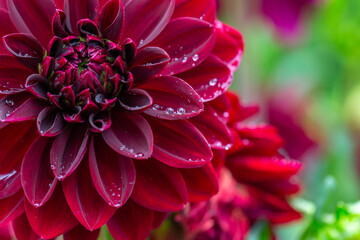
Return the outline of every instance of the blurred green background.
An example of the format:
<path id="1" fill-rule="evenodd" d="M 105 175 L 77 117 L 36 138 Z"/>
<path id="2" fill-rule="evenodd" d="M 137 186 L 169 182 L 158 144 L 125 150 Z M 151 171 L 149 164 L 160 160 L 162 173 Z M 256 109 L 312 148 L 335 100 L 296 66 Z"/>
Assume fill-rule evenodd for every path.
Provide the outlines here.
<path id="1" fill-rule="evenodd" d="M 312 144 L 297 156 L 304 166 L 301 176 L 304 184 L 302 193 L 293 200 L 294 206 L 304 213 L 304 220 L 278 228 L 279 238 L 286 240 L 309 239 L 360 239 L 360 222 L 359 207 L 355 204 L 359 198 L 360 123 L 360 0 L 332 0 L 314 1 L 303 8 L 298 23 L 300 30 L 290 36 L 284 36 L 271 19 L 261 11 L 261 0 L 221 0 L 219 9 L 220 19 L 240 30 L 245 38 L 245 51 L 240 68 L 236 74 L 232 89 L 239 92 L 245 103 L 259 103 L 262 108 L 261 116 L 258 121 L 269 121 L 273 110 L 269 108 L 268 102 L 277 99 L 278 108 L 286 108 L 290 116 Z M 260 232 L 266 230 L 266 224 L 259 223 L 253 230 L 249 239 L 268 239 Z M 287 141 L 298 140 L 300 149 L 302 136 L 285 132 Z M 305 0 L 286 0 L 309 2 Z M 282 2 L 273 0 L 275 4 Z"/>

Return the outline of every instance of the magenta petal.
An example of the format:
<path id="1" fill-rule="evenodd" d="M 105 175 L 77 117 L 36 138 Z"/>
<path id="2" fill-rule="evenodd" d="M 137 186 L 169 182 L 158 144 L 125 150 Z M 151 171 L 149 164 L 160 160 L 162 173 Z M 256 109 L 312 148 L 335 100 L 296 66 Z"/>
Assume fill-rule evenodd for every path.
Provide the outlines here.
<path id="1" fill-rule="evenodd" d="M 58 36 L 56 37 L 64 38 L 68 37 L 69 34 L 66 29 L 65 22 L 66 16 L 64 12 L 58 9 L 57 9 L 54 16 L 52 20 L 52 29 L 53 35 Z"/>
<path id="2" fill-rule="evenodd" d="M 29 76 L 26 81 L 25 86 L 29 92 L 33 94 L 35 96 L 42 99 L 47 100 L 47 92 L 51 91 L 50 90 L 49 82 L 48 79 L 43 76 L 39 74 L 33 74 Z"/>
<path id="3" fill-rule="evenodd" d="M 22 161 L 25 154 L 29 147 L 36 138 L 37 136 L 36 130 L 34 128 L 34 123 L 29 121 L 24 123 L 18 124 L 11 124 L 5 127 L 0 130 L 0 136 L 7 136 L 0 139 L 0 145 L 5 146 L 7 148 L 2 148 L 0 152 L 0 199 L 8 197 L 14 194 L 21 188 L 20 171 Z"/>
<path id="4" fill-rule="evenodd" d="M 230 170 L 236 179 L 241 182 L 250 182 L 269 181 L 289 179 L 293 175 L 297 173 L 301 168 L 301 163 L 297 161 L 276 157 L 259 157 L 243 156 L 240 154 L 235 154 L 227 158 L 226 165 Z"/>
<path id="5" fill-rule="evenodd" d="M 21 186 L 20 172 L 15 169 L 13 169 L 5 173 L 1 173 L 0 176 L 0 199 L 2 199 L 10 196 L 14 194 L 18 191 L 20 190 Z"/>
<path id="6" fill-rule="evenodd" d="M 78 223 L 76 219 L 73 215 L 67 203 L 61 188 L 60 186 L 57 186 L 51 198 L 42 206 L 37 208 L 33 206 L 25 199 L 25 209 L 27 217 L 34 232 L 43 238 L 48 239 L 54 238 L 74 228 Z"/>
<path id="7" fill-rule="evenodd" d="M 31 35 L 26 34 L 22 33 L 13 33 L 3 37 L 4 43 L 7 48 L 9 52 L 19 59 L 24 65 L 28 66 L 35 71 L 38 69 L 38 64 L 40 64 L 44 55 L 44 51 L 40 43 Z"/>
<path id="8" fill-rule="evenodd" d="M 56 8 L 54 2 L 51 0 L 35 0 L 31 1 L 27 0 L 7 0 L 10 17 L 13 23 L 18 30 L 23 33 L 27 33 L 32 35 L 39 40 L 43 47 L 46 47 L 48 43 L 52 37 L 52 31 L 51 24 L 54 13 Z"/>
<path id="9" fill-rule="evenodd" d="M 164 211 L 173 212 L 182 210 L 184 208 L 187 201 L 187 192 L 184 180 L 178 169 L 170 167 L 153 159 L 151 159 L 144 161 L 134 161 L 135 165 L 137 177 L 134 189 L 130 198 L 142 206 L 157 211 Z"/>
<path id="10" fill-rule="evenodd" d="M 212 148 L 221 149 L 229 149 L 234 141 L 232 134 L 226 125 L 221 119 L 211 106 L 206 104 L 204 110 L 204 112 L 197 116 L 188 120 L 193 124 L 200 130 Z"/>
<path id="11" fill-rule="evenodd" d="M 150 107 L 152 105 L 153 101 L 150 95 L 145 91 L 141 89 L 131 89 L 121 94 L 119 98 L 120 105 L 127 110 L 132 111 L 143 111 Z"/>
<path id="12" fill-rule="evenodd" d="M 141 82 L 157 75 L 166 67 L 170 60 L 169 56 L 163 49 L 156 47 L 145 47 L 137 53 L 135 57 L 130 66 L 130 70 L 134 77 L 134 82 Z"/>
<path id="13" fill-rule="evenodd" d="M 119 42 L 121 35 L 123 27 L 124 21 L 124 9 L 123 5 L 120 0 L 111 0 L 103 7 L 99 15 L 98 22 L 99 28 L 104 37 L 114 42 Z"/>
<path id="14" fill-rule="evenodd" d="M 191 168 L 204 166 L 206 164 L 212 159 L 212 153 L 208 143 L 202 134 L 196 127 L 186 120 L 180 121 L 168 121 L 149 118 L 148 120 L 152 128 L 154 136 L 154 149 L 153 156 L 160 161 L 161 161 L 170 166 L 182 168 Z"/>
<path id="15" fill-rule="evenodd" d="M 50 149 L 54 139 L 48 138 L 39 137 L 30 147 L 25 155 L 21 168 L 21 180 L 24 192 L 28 200 L 33 206 L 37 207 L 41 206 L 48 201 L 52 194 L 55 188 L 57 181 L 50 168 Z"/>
<path id="16" fill-rule="evenodd" d="M 14 57 L 9 55 L 0 55 L 0 94 L 9 94 L 18 92 L 25 91 L 25 84 L 27 77 L 33 73 L 33 71 L 22 64 Z"/>
<path id="17" fill-rule="evenodd" d="M 65 122 L 62 116 L 62 113 L 55 107 L 46 107 L 46 108 L 42 110 L 38 116 L 37 121 L 37 129 L 41 136 L 50 137 L 52 137 L 58 135 L 64 128 L 66 123 Z"/>
<path id="18" fill-rule="evenodd" d="M 125 11 L 125 20 L 123 34 L 123 39 L 130 38 L 140 47 L 147 45 L 150 42 L 163 30 L 169 21 L 173 12 L 175 5 L 175 0 L 144 0 L 140 1 L 128 1 L 124 3 Z"/>
<path id="19" fill-rule="evenodd" d="M 36 234 L 32 229 L 25 213 L 23 213 L 12 222 L 12 225 L 16 239 L 19 240 L 41 240 L 41 237 Z"/>
<path id="20" fill-rule="evenodd" d="M 167 212 L 162 212 L 154 211 L 154 213 L 153 226 L 151 226 L 155 229 L 160 227 L 162 223 L 166 220 L 169 215 L 169 213 Z"/>
<path id="21" fill-rule="evenodd" d="M 203 167 L 192 169 L 179 169 L 185 181 L 187 188 L 188 194 L 188 198 L 189 202 L 196 202 L 205 201 L 209 199 L 217 193 L 219 189 L 218 182 L 218 178 L 214 169 L 211 164 L 208 164 Z"/>
<path id="22" fill-rule="evenodd" d="M 89 162 L 90 170 L 94 185 L 97 191 L 100 195 L 110 206 L 117 207 L 121 207 L 127 201 L 131 194 L 134 186 L 136 175 L 133 160 L 123 156 L 115 152 L 99 137 L 94 137 L 90 144 L 89 155 Z"/>
<path id="23" fill-rule="evenodd" d="M 140 86 L 142 89 L 146 90 L 148 94 L 152 97 L 153 101 L 153 106 L 145 111 L 145 113 L 157 118 L 172 120 L 186 119 L 197 115 L 203 111 L 203 104 L 200 98 L 196 92 L 187 83 L 180 79 L 175 77 L 169 76 L 164 77 L 159 77 L 150 79 Z"/>
<path id="24" fill-rule="evenodd" d="M 27 93 L 17 93 L 19 94 L 9 95 L 0 100 L 0 120 L 6 122 L 15 122 L 24 121 L 28 120 L 35 119 L 42 110 L 47 105 L 42 101 L 32 97 Z"/>
<path id="25" fill-rule="evenodd" d="M 87 150 L 88 141 L 89 135 L 89 130 L 86 125 L 80 124 L 82 125 L 69 125 L 61 134 L 56 137 L 51 149 L 50 153 L 50 157 L 51 167 L 57 179 L 61 181 L 72 173 L 77 167 L 79 165 Z"/>
<path id="26" fill-rule="evenodd" d="M 87 229 L 91 231 L 97 229 L 101 227 L 112 217 L 116 210 L 116 208 L 109 206 L 100 196 L 97 192 L 92 182 L 90 173 L 88 161 L 83 161 L 78 167 L 74 173 L 64 180 L 63 185 L 63 190 L 67 201 L 73 213 L 80 223 Z"/>
<path id="27" fill-rule="evenodd" d="M 216 39 L 215 29 L 213 25 L 207 22 L 193 18 L 184 17 L 171 20 L 162 33 L 150 44 L 162 48 L 168 53 L 171 58 L 171 61 L 161 74 L 165 75 L 173 75 L 190 69 L 198 65 L 207 58 L 213 47 Z"/>
<path id="28" fill-rule="evenodd" d="M 210 54 L 200 65 L 187 71 L 181 73 L 176 76 L 185 81 L 192 86 L 199 95 L 203 101 L 209 101 L 214 99 L 225 92 L 229 87 L 233 79 L 233 76 L 230 70 L 226 64 L 213 54 Z"/>
<path id="29" fill-rule="evenodd" d="M 112 149 L 121 154 L 127 157 L 138 159 L 145 159 L 150 157 L 153 150 L 153 135 L 150 126 L 147 122 L 143 117 L 136 113 L 118 112 L 112 112 L 112 124 L 110 128 L 102 133 L 105 141 Z"/>
<path id="30" fill-rule="evenodd" d="M 211 23 L 213 23 L 216 17 L 216 1 L 212 0 L 199 0 L 195 1 L 191 0 L 177 0 L 174 12 L 172 18 L 187 17 L 192 17 L 207 21 Z"/>
<path id="31" fill-rule="evenodd" d="M 17 31 L 17 30 L 14 26 L 10 18 L 8 11 L 2 8 L 1 7 L 1 2 L 7 0 L 4 0 L 0 1 L 0 23 L 1 21 L 0 29 L 0 36 L 3 36 L 12 33 L 16 33 Z M 9 53 L 4 45 L 3 41 L 0 41 L 0 53 Z"/>
<path id="32" fill-rule="evenodd" d="M 22 189 L 15 194 L 7 198 L 1 199 L 0 202 L 0 210 L 1 208 L 0 215 L 0 225 L 4 225 L 8 223 L 13 220 L 24 212 L 24 195 L 22 191 Z"/>
<path id="33" fill-rule="evenodd" d="M 78 35 L 79 33 L 77 28 L 77 24 L 79 20 L 84 19 L 88 19 L 95 20 L 97 17 L 98 12 L 99 8 L 99 4 L 97 0 L 65 0 L 64 3 L 64 10 L 66 14 L 66 24 L 68 28 L 74 35 Z"/>
<path id="34" fill-rule="evenodd" d="M 92 230 L 94 231 L 89 231 L 80 224 L 73 229 L 63 235 L 64 239 L 65 240 L 77 240 L 81 239 L 92 240 L 97 240 L 100 233 L 100 229 Z"/>
<path id="35" fill-rule="evenodd" d="M 216 21 L 216 31 L 217 37 L 215 45 L 212 51 L 213 55 L 214 54 L 228 65 L 228 66 L 233 74 L 240 63 L 244 48 L 243 38 L 240 32 L 233 28 L 219 21 Z"/>
<path id="36" fill-rule="evenodd" d="M 130 200 L 126 205 L 118 209 L 114 216 L 111 218 L 107 224 L 110 233 L 114 239 L 129 240 L 142 240 L 146 239 L 149 235 L 152 228 L 153 220 L 153 211 L 152 211 L 137 204 Z"/>

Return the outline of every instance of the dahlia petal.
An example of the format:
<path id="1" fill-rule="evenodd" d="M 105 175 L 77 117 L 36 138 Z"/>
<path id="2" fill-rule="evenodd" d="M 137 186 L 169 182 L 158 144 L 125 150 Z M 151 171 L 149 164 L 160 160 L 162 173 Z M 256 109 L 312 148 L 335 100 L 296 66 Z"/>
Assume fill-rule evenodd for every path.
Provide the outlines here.
<path id="1" fill-rule="evenodd" d="M 107 2 L 105 6 L 101 9 L 101 11 L 99 15 L 98 22 L 99 28 L 104 37 L 114 42 L 119 42 L 123 28 L 124 22 L 124 8 L 122 2 L 119 0 L 112 0 Z"/>
<path id="2" fill-rule="evenodd" d="M 50 159 L 51 165 L 53 172 L 57 179 L 61 181 L 72 173 L 77 167 L 79 165 L 87 150 L 87 147 L 89 135 L 89 130 L 87 126 L 81 125 L 69 125 L 61 134 L 56 137 L 51 149 L 50 154 Z"/>
<path id="3" fill-rule="evenodd" d="M 138 114 L 134 113 L 120 112 L 112 112 L 112 124 L 110 128 L 102 133 L 102 135 L 106 143 L 115 151 L 127 157 L 138 159 L 145 159 L 150 157 L 152 153 L 153 149 L 153 135 L 150 126 L 144 118 Z"/>
<path id="4" fill-rule="evenodd" d="M 28 68 L 20 63 L 15 57 L 8 55 L 0 55 L 0 94 L 10 94 L 18 92 L 26 91 L 25 84 L 27 77 L 34 72 Z"/>
<path id="5" fill-rule="evenodd" d="M 289 179 L 291 176 L 296 174 L 301 168 L 301 163 L 297 161 L 280 158 L 253 157 L 243 156 L 240 154 L 235 154 L 228 157 L 225 164 L 229 168 L 233 175 L 238 181 L 245 182 L 258 182 L 276 180 Z"/>
<path id="6" fill-rule="evenodd" d="M 187 189 L 188 195 L 188 202 L 197 202 L 209 200 L 213 196 L 218 192 L 219 188 L 218 182 L 218 178 L 214 169 L 210 163 L 200 168 L 190 169 L 179 169 L 185 181 Z"/>
<path id="7" fill-rule="evenodd" d="M 212 0 L 200 0 L 196 1 L 190 0 L 177 0 L 174 12 L 172 16 L 173 20 L 174 18 L 185 17 L 192 17 L 207 21 L 211 23 L 213 23 L 216 17 L 216 1 Z"/>
<path id="8" fill-rule="evenodd" d="M 14 194 L 21 189 L 21 183 L 20 174 L 18 170 L 13 169 L 10 171 L 5 173 L 1 173 L 0 176 L 0 199 L 2 199 L 10 196 Z"/>
<path id="9" fill-rule="evenodd" d="M 65 22 L 66 16 L 64 12 L 58 9 L 57 9 L 52 20 L 52 31 L 54 35 L 61 38 L 65 38 L 69 35 L 67 31 L 66 30 Z"/>
<path id="10" fill-rule="evenodd" d="M 155 76 L 159 73 L 166 67 L 170 60 L 169 56 L 163 49 L 156 47 L 145 47 L 138 52 L 135 57 L 131 64 L 129 69 L 130 69 L 134 77 L 134 82 L 141 82 Z"/>
<path id="11" fill-rule="evenodd" d="M 65 19 L 67 27 L 74 35 L 79 35 L 78 29 L 77 28 L 77 24 L 79 20 L 83 19 L 87 19 L 96 20 L 99 9 L 99 4 L 97 0 L 84 0 L 86 1 L 78 0 L 65 0 L 64 3 L 64 10 L 66 14 L 66 19 Z"/>
<path id="12" fill-rule="evenodd" d="M 94 137 L 90 144 L 89 155 L 89 161 L 90 171 L 95 188 L 102 198 L 112 207 L 122 207 L 129 198 L 132 192 L 135 183 L 136 173 L 132 159 L 122 156 L 114 151 L 99 137 Z"/>
<path id="13" fill-rule="evenodd" d="M 92 182 L 89 167 L 88 161 L 83 161 L 78 167 L 75 172 L 65 179 L 62 185 L 65 196 L 68 203 L 73 213 L 80 223 L 87 229 L 91 231 L 97 229 L 101 227 L 112 217 L 116 210 L 116 208 L 109 206 L 100 196 L 97 192 Z"/>
<path id="14" fill-rule="evenodd" d="M 22 191 L 20 190 L 15 194 L 9 197 L 0 200 L 0 209 L 2 209 L 2 211 L 0 211 L 0 225 L 4 225 L 8 223 L 13 220 L 24 212 L 24 195 Z"/>
<path id="15" fill-rule="evenodd" d="M 172 167 L 187 168 L 192 168 L 204 166 L 206 164 L 212 159 L 213 155 L 208 143 L 205 138 L 197 128 L 189 122 L 185 120 L 183 121 L 167 121 L 150 118 L 148 120 L 152 128 L 154 136 L 154 147 L 153 156 L 158 160 Z"/>
<path id="16" fill-rule="evenodd" d="M 111 118 L 110 113 L 106 112 L 102 112 L 98 113 L 92 113 L 89 117 L 89 123 L 91 127 L 90 130 L 94 132 L 102 132 L 110 128 L 112 121 L 111 123 Z"/>
<path id="17" fill-rule="evenodd" d="M 73 229 L 63 235 L 64 240 L 77 240 L 81 239 L 92 240 L 97 240 L 100 233 L 100 229 L 92 230 L 94 231 L 89 231 L 80 224 Z"/>
<path id="18" fill-rule="evenodd" d="M 12 222 L 12 225 L 15 236 L 17 240 L 41 240 L 41 237 L 35 233 L 32 229 L 25 213 L 23 213 Z"/>
<path id="19" fill-rule="evenodd" d="M 65 122 L 62 116 L 61 112 L 59 112 L 57 108 L 53 107 L 47 107 L 42 110 L 38 116 L 37 121 L 37 129 L 41 136 L 50 137 L 56 136 L 61 133 L 65 126 Z"/>
<path id="20" fill-rule="evenodd" d="M 223 122 L 228 123 L 229 123 L 230 118 L 230 114 L 232 107 L 231 103 L 228 98 L 226 93 L 219 96 L 213 100 L 208 103 L 211 105 L 211 106 L 222 120 Z"/>
<path id="21" fill-rule="evenodd" d="M 228 65 L 232 73 L 234 73 L 240 63 L 244 48 L 244 44 L 243 39 L 241 33 L 237 30 L 217 20 L 216 19 L 215 26 L 217 37 L 216 42 L 214 47 L 211 52 L 214 54 Z"/>
<path id="22" fill-rule="evenodd" d="M 131 38 L 140 48 L 146 45 L 156 38 L 159 34 L 165 27 L 169 21 L 173 12 L 175 5 L 175 0 L 146 0 L 138 1 L 134 0 L 130 0 L 124 3 L 125 13 L 125 19 L 123 32 L 123 36 L 126 36 L 126 38 Z"/>
<path id="23" fill-rule="evenodd" d="M 153 103 L 153 101 L 150 95 L 145 91 L 141 89 L 131 89 L 121 94 L 121 95 L 119 99 L 120 105 L 127 110 L 132 111 L 143 111 L 150 107 Z"/>
<path id="24" fill-rule="evenodd" d="M 188 120 L 193 124 L 199 129 L 207 140 L 211 147 L 217 149 L 226 149 L 230 148 L 234 141 L 233 137 L 230 131 L 226 125 L 219 117 L 212 107 L 206 103 L 203 113 Z"/>
<path id="25" fill-rule="evenodd" d="M 259 156 L 272 156 L 277 154 L 278 150 L 283 144 L 283 139 L 279 135 L 276 128 L 270 125 L 253 126 L 249 126 L 239 123 L 234 126 L 237 133 L 243 141 L 244 148 L 243 152 L 254 155 Z"/>
<path id="26" fill-rule="evenodd" d="M 202 100 L 202 101 L 206 102 L 214 99 L 225 92 L 229 87 L 233 79 L 233 77 L 227 65 L 213 54 L 210 54 L 200 65 L 187 71 L 181 73 L 176 76 L 185 81 L 192 86 L 194 90 L 198 93 Z"/>
<path id="27" fill-rule="evenodd" d="M 57 9 L 63 9 L 64 5 L 64 0 L 54 0 L 54 1 L 56 5 Z"/>
<path id="28" fill-rule="evenodd" d="M 159 118 L 171 120 L 175 120 L 186 119 L 197 115 L 203 111 L 203 104 L 200 98 L 196 92 L 184 81 L 178 78 L 170 76 L 160 77 L 150 79 L 141 85 L 139 86 L 146 91 L 152 97 L 153 101 L 153 106 L 144 112 L 154 117 Z"/>
<path id="29" fill-rule="evenodd" d="M 27 79 L 25 85 L 28 91 L 37 97 L 42 99 L 47 100 L 47 92 L 50 91 L 50 88 L 48 79 L 44 77 L 39 74 L 31 74 Z"/>
<path id="30" fill-rule="evenodd" d="M 184 180 L 178 169 L 170 167 L 153 159 L 151 159 L 144 161 L 134 161 L 137 175 L 134 190 L 130 198 L 142 206 L 157 211 L 162 211 L 173 212 L 182 210 L 184 208 L 187 201 L 187 192 Z"/>
<path id="31" fill-rule="evenodd" d="M 55 12 L 56 6 L 52 0 L 35 0 L 31 1 L 25 0 L 7 0 L 10 17 L 13 23 L 18 30 L 22 33 L 27 33 L 32 35 L 39 40 L 39 41 L 45 49 L 52 36 L 51 24 L 53 16 Z"/>
<path id="32" fill-rule="evenodd" d="M 3 37 L 4 44 L 10 53 L 14 55 L 20 61 L 25 65 L 29 67 L 35 71 L 38 69 L 38 64 L 41 63 L 44 53 L 44 51 L 40 43 L 32 36 L 27 34 L 21 33 L 13 33 Z"/>
<path id="33" fill-rule="evenodd" d="M 53 143 L 53 139 L 49 138 L 39 137 L 30 147 L 24 157 L 21 168 L 21 180 L 24 192 L 28 200 L 33 206 L 37 207 L 41 206 L 47 202 L 50 198 L 55 188 L 57 181 L 50 168 L 50 154 L 51 144 Z"/>
<path id="34" fill-rule="evenodd" d="M 85 36 L 89 35 L 92 36 L 100 36 L 99 30 L 96 23 L 94 21 L 87 19 L 82 19 L 78 21 L 77 26 L 78 29 L 80 33 L 80 35 Z"/>
<path id="35" fill-rule="evenodd" d="M 1 0 L 0 3 L 0 8 L 2 8 L 6 10 L 8 9 L 7 6 L 7 1 L 5 0 Z"/>
<path id="36" fill-rule="evenodd" d="M 153 211 L 143 207 L 129 200 L 126 205 L 118 209 L 114 216 L 111 218 L 107 224 L 110 233 L 114 239 L 129 240 L 143 240 L 147 238 L 152 228 L 153 218 Z"/>
<path id="37" fill-rule="evenodd" d="M 162 48 L 169 54 L 171 61 L 163 71 L 162 75 L 173 75 L 190 69 L 198 65 L 206 59 L 210 53 L 214 45 L 216 38 L 215 30 L 213 25 L 207 22 L 193 18 L 183 17 L 185 18 L 178 18 L 171 20 L 162 32 L 151 44 L 152 45 Z"/>
<path id="38" fill-rule="evenodd" d="M 57 186 L 52 196 L 43 206 L 36 208 L 29 202 L 25 199 L 25 209 L 27 217 L 33 231 L 41 237 L 47 239 L 54 238 L 74 228 L 78 223 L 67 203 L 61 188 L 60 186 Z"/>
<path id="39" fill-rule="evenodd" d="M 29 96 L 29 94 L 25 93 L 19 93 L 15 95 L 8 95 L 0 100 L 0 120 L 6 122 L 14 122 L 25 121 L 35 119 L 42 110 L 42 109 L 46 107 L 46 104 L 40 100 Z"/>
<path id="40" fill-rule="evenodd" d="M 223 96 L 223 98 L 226 98 L 230 105 L 231 105 L 229 113 L 230 119 L 230 125 L 234 125 L 239 122 L 249 118 L 253 116 L 259 112 L 259 106 L 255 105 L 244 106 L 242 105 L 238 96 L 235 92 L 227 91 Z"/>
<path id="41" fill-rule="evenodd" d="M 0 146 L 7 146 L 1 150 L 0 153 L 0 199 L 8 197 L 16 193 L 21 187 L 20 173 L 20 169 L 23 158 L 24 155 L 30 146 L 37 136 L 33 123 L 31 121 L 19 124 L 11 124 L 5 127 L 0 130 L 0 136 L 7 136 L 0 139 Z"/>
<path id="42" fill-rule="evenodd" d="M 12 22 L 9 15 L 8 11 L 3 8 L 1 8 L 1 3 L 2 1 L 0 1 L 0 22 L 2 23 L 0 27 L 0 36 L 4 36 L 8 34 L 17 32 L 17 31 Z M 3 41 L 0 41 L 0 53 L 9 53 L 4 45 Z M 3 0 L 4 1 L 6 2 L 7 1 Z"/>

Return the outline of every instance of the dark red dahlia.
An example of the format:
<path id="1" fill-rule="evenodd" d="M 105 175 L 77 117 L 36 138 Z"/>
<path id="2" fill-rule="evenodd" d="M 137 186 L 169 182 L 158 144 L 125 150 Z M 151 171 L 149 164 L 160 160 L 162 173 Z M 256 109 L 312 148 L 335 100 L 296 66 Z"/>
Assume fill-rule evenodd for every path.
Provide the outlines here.
<path id="1" fill-rule="evenodd" d="M 0 142 L 3 146 L 0 153 L 0 225 L 12 221 L 18 239 L 30 233 L 48 239 L 66 233 L 64 239 L 73 239 L 82 234 L 89 234 L 89 238 L 96 238 L 98 231 L 86 232 L 99 228 L 107 222 L 111 234 L 117 239 L 144 239 L 152 228 L 159 225 L 167 213 L 182 210 L 188 201 L 202 201 L 217 193 L 217 179 L 214 169 L 209 163 L 213 156 L 212 149 L 225 149 L 232 145 L 232 139 L 226 125 L 209 104 L 230 86 L 232 75 L 240 61 L 243 46 L 241 34 L 215 19 L 215 0 L 57 0 L 0 0 L 0 33 L 4 41 L 0 45 L 0 89 L 2 96 L 0 103 Z"/>
<path id="2" fill-rule="evenodd" d="M 264 220 L 272 224 L 286 223 L 300 218 L 302 216 L 288 203 L 289 197 L 299 192 L 300 185 L 295 175 L 300 171 L 301 164 L 297 161 L 288 159 L 279 153 L 280 148 L 283 142 L 275 127 L 268 125 L 255 125 L 244 121 L 258 112 L 258 106 L 243 106 L 235 94 L 228 92 L 212 102 L 208 103 L 229 126 L 235 143 L 229 150 L 213 150 L 214 157 L 211 163 L 218 172 L 220 180 L 220 191 L 216 196 L 205 202 L 188 204 L 184 211 L 174 219 L 181 223 L 185 238 L 193 240 L 212 239 L 245 239 L 251 226 L 258 220 Z"/>

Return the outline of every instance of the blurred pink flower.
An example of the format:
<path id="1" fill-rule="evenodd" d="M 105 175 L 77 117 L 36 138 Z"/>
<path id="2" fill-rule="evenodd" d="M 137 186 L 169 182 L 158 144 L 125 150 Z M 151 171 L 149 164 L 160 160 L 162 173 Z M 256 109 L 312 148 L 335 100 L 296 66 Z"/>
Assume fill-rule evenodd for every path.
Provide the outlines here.
<path id="1" fill-rule="evenodd" d="M 319 0 L 260 0 L 260 4 L 263 15 L 273 23 L 277 32 L 286 40 L 295 40 L 299 33 L 301 33 L 302 29 L 305 19 L 304 20 L 305 14 L 315 5 L 313 4 Z"/>

